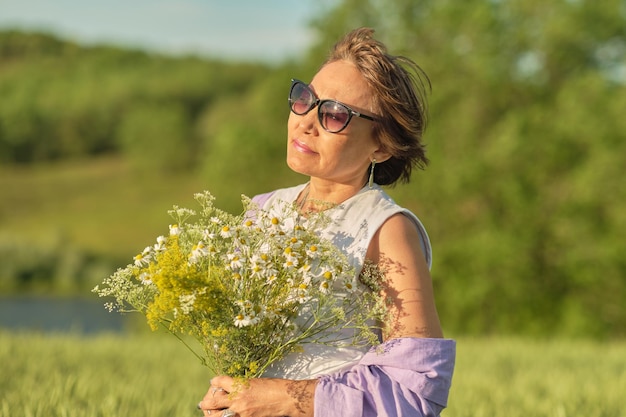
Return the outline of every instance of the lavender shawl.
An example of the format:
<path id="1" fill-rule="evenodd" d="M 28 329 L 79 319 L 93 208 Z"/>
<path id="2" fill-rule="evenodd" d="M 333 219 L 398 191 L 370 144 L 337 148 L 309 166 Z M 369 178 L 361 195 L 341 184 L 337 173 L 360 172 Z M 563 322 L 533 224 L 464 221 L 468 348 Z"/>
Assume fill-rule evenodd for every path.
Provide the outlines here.
<path id="1" fill-rule="evenodd" d="M 456 343 L 452 339 L 401 338 L 390 340 L 371 350 L 351 370 L 320 377 L 315 394 L 314 417 L 373 417 L 438 416 L 446 406 L 455 363 Z"/>

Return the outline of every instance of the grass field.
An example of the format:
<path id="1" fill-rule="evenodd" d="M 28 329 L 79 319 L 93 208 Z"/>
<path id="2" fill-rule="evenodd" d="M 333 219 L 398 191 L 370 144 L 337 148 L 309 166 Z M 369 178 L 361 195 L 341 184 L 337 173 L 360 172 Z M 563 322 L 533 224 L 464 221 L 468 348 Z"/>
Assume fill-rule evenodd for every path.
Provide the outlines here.
<path id="1" fill-rule="evenodd" d="M 0 332 L 0 417 L 143 417 L 186 417 L 200 414 L 194 406 L 207 389 L 210 376 L 180 342 L 166 335 L 150 334 L 133 336 L 101 335 L 89 337 Z M 626 417 L 626 342 L 564 341 L 544 341 L 502 338 L 458 339 L 458 357 L 449 406 L 443 416 L 567 417 L 571 416 L 602 417 Z"/>
<path id="2" fill-rule="evenodd" d="M 120 158 L 102 158 L 93 160 L 0 169 L 0 234 L 19 236 L 23 239 L 44 242 L 48 240 L 61 238 L 95 253 L 114 256 L 130 256 L 166 230 L 170 218 L 167 213 L 173 204 L 194 206 L 193 195 L 212 185 L 193 175 L 157 173 L 153 175 L 137 172 Z"/>

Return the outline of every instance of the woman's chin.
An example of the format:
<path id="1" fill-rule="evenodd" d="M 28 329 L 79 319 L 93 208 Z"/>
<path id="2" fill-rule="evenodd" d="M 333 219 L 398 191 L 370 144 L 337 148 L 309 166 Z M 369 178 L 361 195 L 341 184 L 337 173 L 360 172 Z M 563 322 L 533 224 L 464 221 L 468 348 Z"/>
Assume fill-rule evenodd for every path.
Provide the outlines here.
<path id="1" fill-rule="evenodd" d="M 287 164 L 290 169 L 296 173 L 301 174 L 307 176 L 311 176 L 311 170 L 304 164 L 300 163 L 300 161 L 294 161 L 293 159 L 289 158 L 287 160 Z"/>

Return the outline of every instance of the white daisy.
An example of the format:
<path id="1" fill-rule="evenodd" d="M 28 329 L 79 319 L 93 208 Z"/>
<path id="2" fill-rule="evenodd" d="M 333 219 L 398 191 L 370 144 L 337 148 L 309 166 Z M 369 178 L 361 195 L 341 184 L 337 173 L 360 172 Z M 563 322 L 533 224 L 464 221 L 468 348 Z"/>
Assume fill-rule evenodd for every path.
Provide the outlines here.
<path id="1" fill-rule="evenodd" d="M 209 254 L 209 250 L 201 240 L 197 245 L 194 245 L 191 252 L 189 256 L 189 262 L 192 264 L 196 263 Z"/>
<path id="2" fill-rule="evenodd" d="M 314 244 L 310 245 L 309 245 L 306 250 L 306 253 L 309 258 L 313 259 L 317 258 L 320 254 L 320 251 L 318 246 Z"/>
<path id="3" fill-rule="evenodd" d="M 220 236 L 224 238 L 229 238 L 233 236 L 233 232 L 230 226 L 226 225 L 222 227 L 220 231 Z"/>
<path id="4" fill-rule="evenodd" d="M 157 241 L 154 245 L 153 247 L 155 252 L 162 252 L 166 250 L 166 244 L 167 240 L 166 237 L 162 236 L 158 236 L 160 237 L 157 237 Z"/>
<path id="5" fill-rule="evenodd" d="M 151 275 L 150 274 L 146 272 L 142 272 L 138 277 L 140 281 L 143 285 L 150 285 L 153 283 L 151 279 Z"/>
<path id="6" fill-rule="evenodd" d="M 146 247 L 143 251 L 143 252 L 139 254 L 134 257 L 134 264 L 139 267 L 144 267 L 149 265 L 152 260 L 152 254 L 151 256 L 152 248 L 150 247 Z"/>
<path id="7" fill-rule="evenodd" d="M 229 262 L 229 268 L 232 270 L 237 270 L 242 268 L 244 264 L 245 259 L 238 253 L 230 253 L 226 255 Z"/>
<path id="8" fill-rule="evenodd" d="M 235 326 L 240 328 L 248 326 L 252 324 L 252 322 L 251 317 L 242 313 L 239 313 L 234 319 L 234 324 Z"/>
<path id="9" fill-rule="evenodd" d="M 329 294 L 330 292 L 330 284 L 328 281 L 324 280 L 320 282 L 319 289 L 321 293 L 325 294 Z"/>

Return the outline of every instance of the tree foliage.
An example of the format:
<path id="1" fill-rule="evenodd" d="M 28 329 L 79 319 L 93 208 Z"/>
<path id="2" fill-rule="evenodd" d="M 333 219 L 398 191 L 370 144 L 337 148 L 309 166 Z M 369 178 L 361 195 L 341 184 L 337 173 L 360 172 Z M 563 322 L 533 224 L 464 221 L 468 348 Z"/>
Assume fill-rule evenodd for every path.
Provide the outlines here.
<path id="1" fill-rule="evenodd" d="M 75 157 L 93 156 L 105 152 L 124 153 L 141 164 L 169 168 L 177 166 L 193 166 L 209 143 L 202 143 L 202 134 L 195 129 L 203 115 L 234 95 L 241 95 L 269 73 L 270 68 L 264 65 L 210 61 L 192 57 L 175 58 L 104 46 L 84 47 L 60 40 L 50 35 L 12 32 L 0 33 L 0 93 L 4 99 L 0 103 L 0 163 L 29 163 Z"/>

